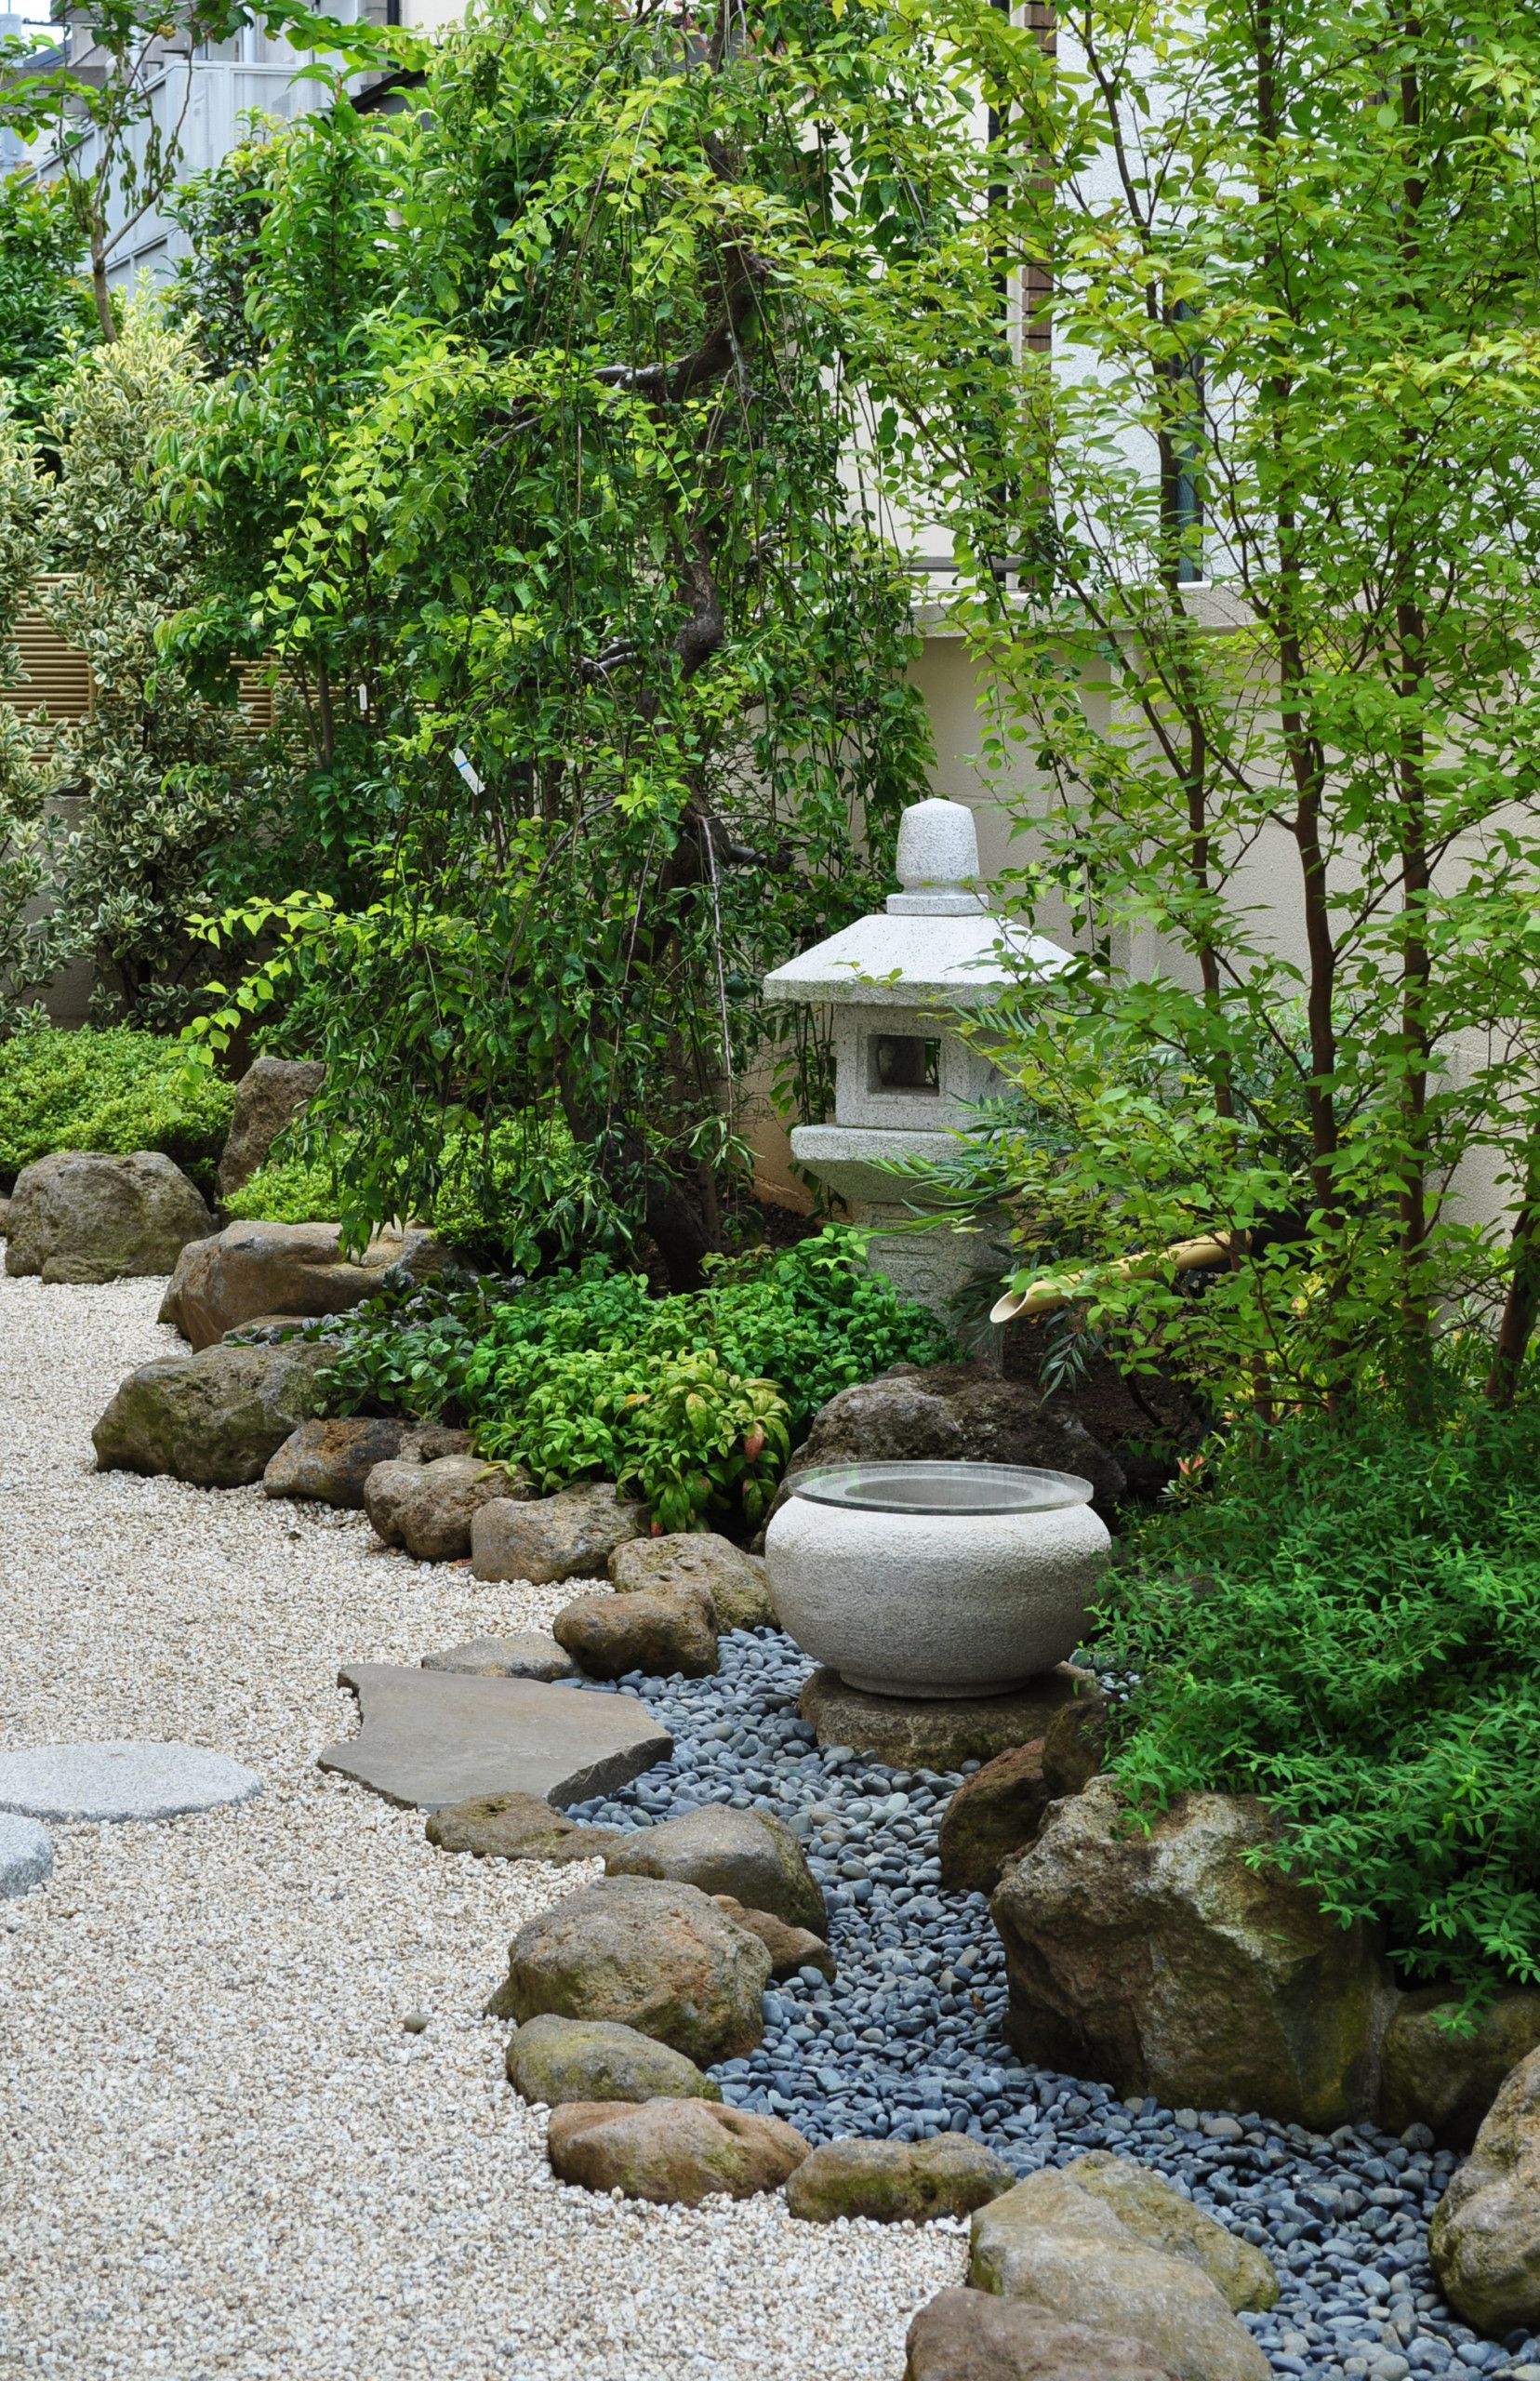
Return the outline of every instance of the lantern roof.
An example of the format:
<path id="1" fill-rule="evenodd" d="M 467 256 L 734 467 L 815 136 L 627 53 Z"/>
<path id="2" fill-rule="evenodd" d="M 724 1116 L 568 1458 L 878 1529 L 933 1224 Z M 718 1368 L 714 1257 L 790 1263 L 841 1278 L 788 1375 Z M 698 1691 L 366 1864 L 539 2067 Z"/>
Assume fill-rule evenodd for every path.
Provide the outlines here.
<path id="1" fill-rule="evenodd" d="M 817 1004 L 856 1004 L 902 1007 L 988 1005 L 1008 986 L 1028 978 L 1055 976 L 1070 964 L 1070 953 L 989 911 L 980 879 L 974 813 L 963 804 L 936 798 L 909 806 L 900 819 L 896 863 L 901 890 L 888 898 L 884 911 L 859 920 L 765 976 L 763 991 L 768 999 Z"/>

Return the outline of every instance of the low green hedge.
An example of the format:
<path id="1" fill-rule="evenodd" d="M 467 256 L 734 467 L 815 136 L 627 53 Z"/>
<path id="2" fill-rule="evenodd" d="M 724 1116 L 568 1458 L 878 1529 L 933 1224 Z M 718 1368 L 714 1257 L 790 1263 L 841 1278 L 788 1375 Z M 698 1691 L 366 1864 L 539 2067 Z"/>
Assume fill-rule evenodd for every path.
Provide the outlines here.
<path id="1" fill-rule="evenodd" d="M 0 1045 L 0 1188 L 8 1192 L 20 1170 L 38 1158 L 61 1151 L 96 1151 L 123 1155 L 140 1149 L 163 1152 L 208 1192 L 234 1106 L 234 1087 L 211 1073 L 190 1084 L 180 1043 L 127 1028 L 71 1030 L 38 1026 L 26 1028 Z"/>
<path id="2" fill-rule="evenodd" d="M 1235 1442 L 1216 1462 L 1214 1485 L 1144 1525 L 1109 1597 L 1099 1654 L 1135 1684 L 1116 1714 L 1113 1764 L 1127 1793 L 1148 1811 L 1195 1789 L 1258 1794 L 1286 1824 L 1278 1856 L 1341 1918 L 1374 1921 L 1410 1979 L 1441 1983 L 1476 2001 L 1501 1986 L 1540 1984 L 1540 1406 L 1532 1400 L 1499 1415 L 1467 1390 L 1452 1397 L 1436 1425 L 1412 1427 L 1384 1400 L 1330 1424 L 1307 1418 Z"/>

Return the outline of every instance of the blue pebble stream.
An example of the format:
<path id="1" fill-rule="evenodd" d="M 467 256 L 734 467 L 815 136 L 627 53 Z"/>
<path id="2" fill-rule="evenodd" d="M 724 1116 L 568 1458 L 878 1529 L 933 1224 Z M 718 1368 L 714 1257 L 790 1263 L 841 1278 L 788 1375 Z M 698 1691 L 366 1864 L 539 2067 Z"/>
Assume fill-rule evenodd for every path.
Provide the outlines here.
<path id="1" fill-rule="evenodd" d="M 787 2119 L 815 2143 L 847 2135 L 915 2141 L 950 2129 L 986 2143 L 1023 2175 L 1098 2148 L 1131 2157 L 1178 2183 L 1198 2204 L 1271 2256 L 1283 2289 L 1274 2311 L 1241 2317 L 1275 2372 L 1319 2381 L 1405 2381 L 1405 2375 L 1540 2381 L 1540 2343 L 1527 2334 L 1481 2342 L 1441 2304 L 1427 2258 L 1427 2221 L 1457 2161 L 1415 2126 L 1401 2142 L 1363 2124 L 1322 2137 L 1251 2114 L 1217 2116 L 1122 2098 L 1111 2088 L 1023 2064 L 1004 2043 L 1004 1957 L 983 1895 L 943 1891 L 936 1852 L 938 1821 L 962 1776 L 893 1771 L 846 1748 L 819 1749 L 796 1703 L 812 1665 L 783 1634 L 768 1629 L 723 1635 L 719 1675 L 704 1679 L 627 1677 L 618 1685 L 644 1697 L 674 1736 L 674 1758 L 617 1793 L 572 1807 L 574 1818 L 622 1828 L 651 1824 L 711 1802 L 774 1812 L 797 1833 L 829 1905 L 837 1981 L 809 1967 L 765 1993 L 763 2045 L 712 2070 L 730 2104 Z"/>

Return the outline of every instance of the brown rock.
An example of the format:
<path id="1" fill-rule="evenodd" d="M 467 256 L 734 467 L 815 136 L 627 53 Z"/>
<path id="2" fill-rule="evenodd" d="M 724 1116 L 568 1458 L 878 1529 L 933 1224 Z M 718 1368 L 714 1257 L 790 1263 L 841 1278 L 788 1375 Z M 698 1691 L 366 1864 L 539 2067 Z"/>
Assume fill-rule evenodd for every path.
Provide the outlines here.
<path id="1" fill-rule="evenodd" d="M 627 1834 L 605 1862 L 610 1875 L 649 1876 L 694 1885 L 709 1895 L 728 1894 L 750 1908 L 766 1910 L 794 1926 L 823 1930 L 828 1923 L 822 1891 L 809 1869 L 797 1839 L 779 1818 L 764 1812 L 711 1805 Z"/>
<path id="2" fill-rule="evenodd" d="M 1510 2330 L 1533 2331 L 1540 2322 L 1540 2052 L 1528 2055 L 1506 2079 L 1479 2131 L 1469 2159 L 1458 2171 L 1433 2215 L 1428 2253 L 1445 2295 L 1458 2314 L 1483 2334 L 1500 2337 Z"/>
<path id="3" fill-rule="evenodd" d="M 1003 1752 L 1043 1738 L 1052 1715 L 1082 1687 L 1088 1675 L 1065 1663 L 1010 1695 L 977 1698 L 908 1699 L 871 1695 L 849 1687 L 830 1669 L 816 1669 L 802 1690 L 798 1711 L 815 1728 L 819 1745 L 843 1745 L 866 1753 L 896 1770 L 954 1771 L 969 1759 L 987 1762 Z"/>
<path id="4" fill-rule="evenodd" d="M 996 1756 L 957 1789 L 946 1807 L 937 1835 L 942 1881 L 950 1890 L 991 1893 L 999 1881 L 1002 1862 L 1034 1840 L 1051 1798 L 1043 1776 L 1043 1738 Z"/>
<path id="5" fill-rule="evenodd" d="M 1361 1925 L 1345 1929 L 1324 1914 L 1313 1895 L 1275 1869 L 1249 1867 L 1245 1856 L 1274 1842 L 1270 1821 L 1255 1800 L 1208 1794 L 1185 1797 L 1146 1834 L 1129 1823 L 1110 1777 L 1051 1806 L 1036 1842 L 1006 1864 L 990 1911 L 1006 1947 L 1010 2041 L 1025 2057 L 1181 2106 L 1257 2111 L 1322 2132 L 1366 2116 L 1374 2091 L 1375 2033 L 1385 1982 L 1373 1936 Z"/>
<path id="6" fill-rule="evenodd" d="M 429 1817 L 425 1830 L 428 1842 L 447 1852 L 518 1861 L 538 1860 L 557 1866 L 599 1857 L 623 1838 L 618 1830 L 587 1827 L 568 1818 L 539 1797 L 520 1791 L 476 1797 L 443 1807 Z"/>
<path id="7" fill-rule="evenodd" d="M 552 2169 L 562 2180 L 599 2191 L 620 2190 L 625 2197 L 658 2203 L 696 2206 L 713 2194 L 740 2199 L 777 2189 L 808 2152 L 805 2138 L 782 2122 L 697 2099 L 655 2099 L 637 2106 L 574 2103 L 553 2109 L 549 2125 L 549 2153 Z"/>
<path id="8" fill-rule="evenodd" d="M 645 1507 L 622 1496 L 613 1483 L 599 1481 L 570 1488 L 556 1495 L 485 1511 L 475 1531 L 472 1550 L 475 1576 L 486 1579 L 555 1583 L 573 1577 L 602 1576 L 618 1546 L 646 1532 Z"/>
<path id="9" fill-rule="evenodd" d="M 239 1081 L 230 1128 L 218 1168 L 218 1190 L 223 1199 L 244 1185 L 266 1160 L 281 1132 L 304 1108 L 324 1083 L 326 1068 L 320 1061 L 295 1061 L 259 1056 Z"/>
<path id="10" fill-rule="evenodd" d="M 1012 2188 L 1015 2179 L 1011 2167 L 981 2145 L 949 2133 L 918 2144 L 854 2138 L 834 2140 L 813 2150 L 787 2185 L 787 2204 L 793 2217 L 816 2222 L 859 2217 L 880 2222 L 920 2222 L 968 2215 Z"/>
<path id="11" fill-rule="evenodd" d="M 544 2012 L 627 2024 L 667 2043 L 702 2066 L 751 2051 L 763 2038 L 762 1994 L 769 1979 L 770 1954 L 757 1938 L 733 1924 L 708 1896 L 693 1886 L 638 1877 L 618 1877 L 571 1895 L 524 1925 L 511 1949 L 509 1979 L 497 2005 L 522 2021 Z"/>
<path id="12" fill-rule="evenodd" d="M 793 1925 L 766 1911 L 745 1907 L 732 1895 L 715 1893 L 710 1897 L 731 1921 L 758 1937 L 771 1954 L 773 1980 L 783 1980 L 805 1966 L 815 1967 L 830 1981 L 837 1975 L 837 1962 L 828 1944 L 810 1929 Z"/>
<path id="13" fill-rule="evenodd" d="M 976 2289 L 945 2289 L 914 2317 L 908 2334 L 905 2381 L 1178 2381 L 1174 2368 L 1146 2345 L 1088 2322 L 1068 2321 L 1037 2305 L 999 2299 Z"/>
<path id="14" fill-rule="evenodd" d="M 541 1682 L 554 1682 L 579 1677 L 578 1667 L 548 1633 L 531 1629 L 510 1636 L 480 1638 L 422 1657 L 421 1668 L 468 1676 L 522 1678 Z"/>
<path id="15" fill-rule="evenodd" d="M 1073 2161 L 1063 2172 L 1073 2183 L 1111 2208 L 1124 2227 L 1155 2248 L 1197 2265 L 1214 2283 L 1233 2311 L 1266 2311 L 1276 2305 L 1280 2293 L 1277 2273 L 1265 2254 L 1231 2233 L 1147 2167 L 1100 2150 Z"/>
<path id="16" fill-rule="evenodd" d="M 1105 1696 L 1095 1680 L 1087 1680 L 1071 1701 L 1054 1714 L 1045 1732 L 1042 1752 L 1042 1774 L 1049 1799 L 1055 1800 L 1080 1793 L 1105 1766 L 1107 1743 L 1107 1710 Z"/>
<path id="17" fill-rule="evenodd" d="M 360 1418 L 356 1419 L 313 1419 L 301 1423 L 272 1457 L 263 1474 L 263 1489 L 269 1496 L 318 1500 L 343 1509 L 362 1509 L 365 1481 L 374 1468 L 397 1457 L 408 1426 L 398 1419 Z"/>
<path id="18" fill-rule="evenodd" d="M 1414 2122 L 1427 2125 L 1441 2145 L 1468 2150 L 1507 2075 L 1540 2043 L 1540 1990 L 1518 1989 L 1499 1994 L 1476 2015 L 1470 2029 L 1455 2032 L 1440 2020 L 1457 2007 L 1437 1988 L 1405 1996 L 1395 2007 L 1381 2047 L 1380 2121 L 1386 2130 L 1400 2134 Z"/>
<path id="19" fill-rule="evenodd" d="M 419 1423 L 411 1427 L 403 1441 L 400 1455 L 400 1460 L 427 1464 L 453 1455 L 471 1455 L 473 1451 L 469 1430 L 431 1423 Z"/>
<path id="20" fill-rule="evenodd" d="M 617 1592 L 630 1592 L 642 1588 L 668 1590 L 692 1587 L 705 1592 L 716 1627 L 724 1629 L 749 1629 L 777 1625 L 769 1596 L 763 1559 L 745 1552 L 725 1537 L 711 1533 L 639 1536 L 620 1544 L 609 1559 L 609 1576 Z"/>
<path id="21" fill-rule="evenodd" d="M 470 1551 L 473 1515 L 491 1499 L 507 1500 L 524 1484 L 520 1476 L 471 1455 L 447 1455 L 427 1462 L 398 1458 L 379 1464 L 368 1474 L 364 1492 L 364 1506 L 375 1531 L 388 1544 L 400 1544 L 418 1561 L 450 1561 Z"/>
<path id="22" fill-rule="evenodd" d="M 212 1230 L 212 1218 L 195 1187 L 166 1155 L 142 1151 L 126 1155 L 67 1151 L 46 1156 L 24 1167 L 17 1177 L 8 1209 L 5 1270 L 10 1276 L 37 1275 L 47 1284 L 86 1284 L 166 1273 L 177 1264 L 186 1244 L 200 1241 Z"/>
<path id="23" fill-rule="evenodd" d="M 812 1468 L 852 1462 L 941 1458 L 1005 1463 L 1063 1470 L 1091 1480 L 1103 1516 L 1124 1496 L 1126 1484 L 1122 1468 L 1065 1407 L 1048 1402 L 1027 1381 L 1005 1379 L 989 1364 L 977 1363 L 923 1368 L 899 1365 L 876 1380 L 843 1390 L 819 1411 L 803 1443 L 794 1454 L 771 1511 L 778 1510 L 797 1475 Z"/>
<path id="24" fill-rule="evenodd" d="M 668 1676 L 677 1672 L 691 1678 L 714 1674 L 719 1669 L 717 1636 L 705 1606 L 697 1593 L 644 1589 L 624 1594 L 601 1591 L 578 1596 L 564 1607 L 551 1626 L 555 1638 L 591 1678 L 617 1679 L 637 1669 L 649 1676 Z"/>
<path id="25" fill-rule="evenodd" d="M 441 1269 L 445 1253 L 430 1233 L 416 1226 L 378 1233 L 355 1262 L 342 1256 L 339 1223 L 318 1222 L 295 1225 L 255 1221 L 232 1223 L 181 1251 L 158 1318 L 180 1331 L 195 1349 L 205 1348 L 253 1318 L 318 1317 L 351 1309 L 378 1293 L 390 1268 L 402 1265 L 414 1279 L 423 1279 Z"/>

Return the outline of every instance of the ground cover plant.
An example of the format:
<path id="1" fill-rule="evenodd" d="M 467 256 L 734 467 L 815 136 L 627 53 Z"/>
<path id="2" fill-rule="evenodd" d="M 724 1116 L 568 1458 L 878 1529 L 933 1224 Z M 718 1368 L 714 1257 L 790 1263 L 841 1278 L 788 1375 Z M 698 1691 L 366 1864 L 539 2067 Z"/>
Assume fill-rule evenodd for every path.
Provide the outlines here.
<path id="1" fill-rule="evenodd" d="M 936 1363 L 955 1352 L 942 1326 L 867 1268 L 861 1236 L 831 1226 L 790 1248 L 716 1263 L 703 1290 L 655 1298 L 644 1279 L 598 1257 L 520 1287 L 452 1283 L 371 1303 L 340 1324 L 341 1350 L 328 1376 L 328 1400 L 334 1412 L 374 1410 L 470 1422 L 479 1451 L 524 1464 L 544 1491 L 598 1475 L 635 1490 L 665 1529 L 759 1523 L 790 1453 L 829 1397 L 898 1363 Z"/>
<path id="2" fill-rule="evenodd" d="M 1452 1388 L 1443 1375 L 1437 1421 L 1409 1424 L 1389 1395 L 1364 1399 L 1333 1426 L 1308 1413 L 1266 1431 L 1247 1426 L 1211 1458 L 1215 1478 L 1139 1530 L 1107 1606 L 1102 1655 L 1136 1683 L 1118 1711 L 1115 1767 L 1128 1795 L 1147 1812 L 1198 1789 L 1261 1795 L 1284 1826 L 1274 1857 L 1317 1887 L 1330 1911 L 1379 1923 L 1406 1975 L 1478 1999 L 1501 1985 L 1540 1982 L 1540 1685 L 1533 1669 L 1540 1615 L 1540 1408 L 1527 1396 L 1507 1415 L 1493 1411 L 1469 1378 Z"/>
<path id="3" fill-rule="evenodd" d="M 126 1028 L 64 1030 L 29 1023 L 0 1044 L 0 1185 L 8 1190 L 20 1168 L 56 1151 L 79 1150 L 125 1154 L 142 1149 L 163 1152 L 208 1193 L 233 1109 L 233 1086 L 211 1074 L 190 1077 L 178 1043 Z"/>

